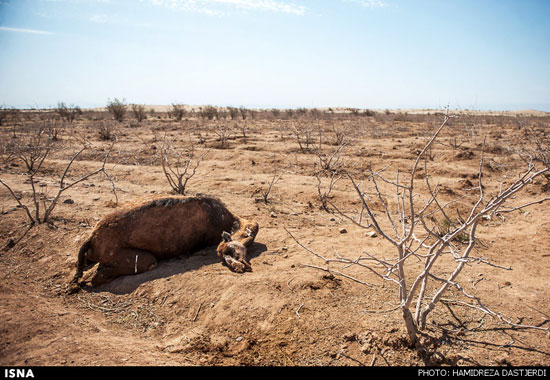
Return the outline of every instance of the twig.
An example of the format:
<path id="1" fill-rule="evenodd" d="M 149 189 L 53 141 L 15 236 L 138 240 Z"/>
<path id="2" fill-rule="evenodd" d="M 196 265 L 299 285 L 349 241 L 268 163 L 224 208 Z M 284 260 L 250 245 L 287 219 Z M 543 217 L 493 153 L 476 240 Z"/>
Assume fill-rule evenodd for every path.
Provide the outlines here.
<path id="1" fill-rule="evenodd" d="M 300 320 L 301 318 L 299 312 L 304 305 L 303 302 L 296 311 L 296 315 L 297 315 Z"/>
<path id="2" fill-rule="evenodd" d="M 294 280 L 295 277 L 292 277 L 291 279 L 287 281 L 287 287 L 292 291 L 290 292 L 294 293 L 294 290 L 290 287 L 290 283 L 293 279 Z"/>
<path id="3" fill-rule="evenodd" d="M 373 357 L 370 364 L 371 367 L 374 366 L 376 359 L 376 352 L 374 352 L 373 355 Z"/>
<path id="4" fill-rule="evenodd" d="M 199 313 L 201 309 L 203 303 L 201 302 L 199 305 L 199 306 L 197 310 L 193 319 L 193 321 L 194 323 L 197 319 Z"/>

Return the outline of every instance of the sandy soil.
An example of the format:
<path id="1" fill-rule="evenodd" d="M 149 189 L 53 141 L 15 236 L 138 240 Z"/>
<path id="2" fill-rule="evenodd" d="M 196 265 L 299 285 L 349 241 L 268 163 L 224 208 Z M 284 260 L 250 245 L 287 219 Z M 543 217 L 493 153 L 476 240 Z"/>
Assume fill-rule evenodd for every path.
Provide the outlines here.
<path id="1" fill-rule="evenodd" d="M 95 112 L 70 124 L 55 123 L 64 129 L 36 179 L 37 189 L 51 198 L 56 195 L 59 177 L 83 136 L 93 145 L 75 161 L 68 175 L 69 181 L 99 168 L 111 141 L 102 141 L 97 130 L 102 122 L 112 127 L 117 140 L 105 167 L 115 184 L 119 204 L 171 191 L 160 165 L 161 140 L 165 133 L 179 147 L 195 141 L 195 155 L 205 155 L 187 188 L 189 196 L 198 193 L 216 196 L 239 215 L 259 221 L 260 231 L 249 253 L 253 273 L 235 274 L 219 262 L 214 247 L 161 263 L 153 272 L 123 277 L 98 288 L 85 287 L 76 295 L 64 292 L 73 275 L 78 250 L 99 219 L 117 207 L 110 180 L 99 173 L 63 193 L 50 223 L 30 226 L 26 214 L 4 186 L 0 188 L 0 319 L 0 364 L 5 365 L 302 365 L 310 366 L 357 365 L 395 366 L 424 365 L 550 365 L 550 335 L 537 329 L 514 328 L 480 311 L 450 301 L 440 305 L 429 315 L 421 352 L 408 346 L 403 320 L 399 311 L 383 312 L 398 305 L 396 286 L 359 267 L 330 267 L 375 285 L 366 286 L 339 275 L 311 267 L 327 268 L 324 262 L 298 245 L 285 230 L 290 231 L 301 244 L 324 256 L 358 257 L 364 250 L 387 258 L 394 254 L 393 247 L 380 236 L 368 236 L 372 229 L 362 229 L 347 219 L 323 210 L 317 193 L 318 129 L 323 129 L 323 151 L 329 154 L 336 149 L 337 132 L 343 132 L 348 142 L 341 155 L 343 167 L 367 185 L 365 168 L 384 169 L 393 181 L 397 172 L 406 173 L 431 132 L 441 123 L 441 116 L 386 115 L 371 117 L 341 115 L 334 119 L 305 119 L 301 121 L 261 117 L 247 121 L 244 137 L 241 121 L 203 121 L 193 117 L 178 123 L 160 112 L 139 124 L 133 120 L 121 123 L 110 122 L 109 115 Z M 482 222 L 475 253 L 500 267 L 470 262 L 460 275 L 459 282 L 487 305 L 516 323 L 546 328 L 550 327 L 550 201 Z M 445 201 L 456 198 L 477 179 L 483 136 L 487 136 L 483 180 L 488 194 L 517 177 L 526 164 L 512 152 L 527 143 L 524 127 L 533 125 L 548 130 L 549 117 L 506 117 L 478 116 L 454 119 L 430 152 L 429 168 L 433 183 L 440 183 Z M 3 149 L 0 176 L 32 211 L 32 191 L 22 162 L 9 157 L 9 148 Z M 356 216 L 361 206 L 349 180 L 344 178 L 337 182 L 330 199 L 338 208 Z M 520 204 L 550 196 L 546 179 L 540 177 L 511 203 Z M 301 128 L 312 127 L 313 145 L 310 152 L 300 150 L 291 125 Z M 29 116 L 16 127 L 18 141 L 26 141 L 40 123 L 37 116 Z M 227 147 L 219 146 L 216 124 L 234 128 Z M 3 148 L 13 142 L 11 125 L 2 128 Z M 265 203 L 262 198 L 275 174 L 280 174 Z M 455 290 L 450 290 L 446 300 L 468 301 Z M 91 269 L 84 277 L 87 282 L 95 272 Z M 410 277 L 419 268 L 412 263 Z M 453 267 L 441 269 L 448 274 Z"/>

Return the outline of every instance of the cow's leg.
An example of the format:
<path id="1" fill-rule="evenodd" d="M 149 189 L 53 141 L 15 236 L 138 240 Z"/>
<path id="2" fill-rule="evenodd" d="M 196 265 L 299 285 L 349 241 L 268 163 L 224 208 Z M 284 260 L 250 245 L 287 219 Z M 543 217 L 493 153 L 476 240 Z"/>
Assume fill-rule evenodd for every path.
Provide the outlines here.
<path id="1" fill-rule="evenodd" d="M 225 254 L 227 255 L 223 255 L 223 259 L 227 265 L 235 271 L 235 272 L 242 273 L 246 271 L 251 271 L 252 269 L 250 264 L 244 260 L 237 260 L 233 257 L 229 255 Z"/>
<path id="2" fill-rule="evenodd" d="M 130 248 L 124 248 L 117 251 L 114 256 L 114 260 L 108 264 L 101 263 L 98 267 L 97 272 L 92 281 L 92 286 L 97 286 L 108 282 L 122 275 L 126 275 L 142 273 L 153 269 L 157 266 L 157 261 L 154 255 L 147 251 Z"/>

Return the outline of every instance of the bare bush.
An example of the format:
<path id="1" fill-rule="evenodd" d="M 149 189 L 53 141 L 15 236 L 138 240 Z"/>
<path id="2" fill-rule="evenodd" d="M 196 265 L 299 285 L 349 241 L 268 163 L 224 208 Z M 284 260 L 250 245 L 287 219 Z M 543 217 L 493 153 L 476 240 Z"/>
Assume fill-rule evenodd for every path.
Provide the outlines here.
<path id="1" fill-rule="evenodd" d="M 533 161 L 529 161 L 524 171 L 507 185 L 503 184 L 489 196 L 482 181 L 483 177 L 484 158 L 482 153 L 477 174 L 477 186 L 464 191 L 464 195 L 448 201 L 443 201 L 439 186 L 430 182 L 427 153 L 450 118 L 446 112 L 443 122 L 418 154 L 407 176 L 398 170 L 391 180 L 385 173 L 392 164 L 378 170 L 368 167 L 367 178 L 371 191 L 367 191 L 359 185 L 352 174 L 346 173 L 361 205 L 361 210 L 358 217 L 339 211 L 333 203 L 327 202 L 342 215 L 360 227 L 372 229 L 394 249 L 394 256 L 387 258 L 378 253 L 364 252 L 353 258 L 347 258 L 336 252 L 335 259 L 315 252 L 304 246 L 287 230 L 289 234 L 301 246 L 325 263 L 326 267 L 312 266 L 347 278 L 369 286 L 374 284 L 345 273 L 351 267 L 358 267 L 379 280 L 394 284 L 398 291 L 395 306 L 385 312 L 400 310 L 412 346 L 419 344 L 420 331 L 425 330 L 427 317 L 442 300 L 444 295 L 453 287 L 463 299 L 455 301 L 462 305 L 482 311 L 512 326 L 550 331 L 550 328 L 525 325 L 513 322 L 502 314 L 491 309 L 477 296 L 468 292 L 458 279 L 465 266 L 472 263 L 483 264 L 502 269 L 509 269 L 492 262 L 486 258 L 474 256 L 474 247 L 478 241 L 476 234 L 480 223 L 497 215 L 521 209 L 528 206 L 541 203 L 550 199 L 546 198 L 520 205 L 508 205 L 521 190 L 539 176 L 549 173 L 549 167 L 536 167 Z M 424 185 L 416 176 L 419 166 L 423 163 Z M 451 205 L 456 206 L 455 211 L 451 212 Z"/>
<path id="2" fill-rule="evenodd" d="M 544 128 L 538 128 L 534 126 L 530 128 L 525 128 L 524 132 L 526 140 L 529 145 L 521 149 L 516 150 L 523 160 L 528 163 L 533 160 L 540 162 L 545 168 L 550 168 L 550 133 Z M 544 187 L 544 191 L 550 191 L 550 170 L 543 174 L 547 181 Z"/>
<path id="3" fill-rule="evenodd" d="M 185 109 L 185 106 L 182 104 L 172 104 L 172 109 L 170 113 L 172 117 L 174 117 L 177 121 L 181 121 L 187 112 Z"/>
<path id="4" fill-rule="evenodd" d="M 131 104 L 131 106 L 132 112 L 137 121 L 140 122 L 146 119 L 147 118 L 145 106 L 140 104 Z"/>
<path id="5" fill-rule="evenodd" d="M 96 124 L 99 135 L 100 140 L 107 141 L 114 140 L 112 141 L 116 140 L 116 134 L 114 133 L 115 127 L 112 121 L 101 121 Z"/>
<path id="6" fill-rule="evenodd" d="M 297 123 L 292 123 L 292 128 L 301 152 L 304 153 L 308 153 L 311 151 L 311 147 L 313 143 L 313 129 L 311 125 L 305 125 L 299 122 Z"/>
<path id="7" fill-rule="evenodd" d="M 239 115 L 239 109 L 234 107 L 227 107 L 229 114 L 229 115 L 231 119 L 232 120 L 236 119 Z"/>
<path id="8" fill-rule="evenodd" d="M 107 107 L 106 107 L 109 113 L 110 112 L 113 116 L 116 121 L 121 122 L 124 120 L 125 115 L 126 111 L 126 106 L 127 108 L 124 98 L 122 101 L 116 98 L 113 100 L 108 100 Z"/>
<path id="9" fill-rule="evenodd" d="M 20 111 L 18 109 L 11 107 L 7 107 L 3 105 L 1 106 L 0 107 L 0 126 L 4 125 L 7 121 L 11 119 L 11 120 L 15 119 L 17 115 Z"/>
<path id="10" fill-rule="evenodd" d="M 337 147 L 331 151 L 327 152 L 323 149 L 323 143 L 322 138 L 323 134 L 321 128 L 319 128 L 319 142 L 318 147 L 315 153 L 318 159 L 319 167 L 321 170 L 330 172 L 337 171 L 341 168 L 342 164 L 342 153 L 346 145 L 346 143 L 343 134 Z"/>
<path id="11" fill-rule="evenodd" d="M 52 197 L 48 197 L 38 184 L 38 176 L 42 171 L 44 162 L 53 149 L 53 142 L 46 133 L 40 132 L 30 136 L 28 143 L 16 147 L 17 151 L 15 154 L 20 161 L 24 163 L 26 170 L 27 181 L 30 185 L 32 196 L 32 204 L 29 206 L 22 201 L 22 196 L 16 195 L 10 185 L 0 178 L 0 182 L 8 191 L 18 204 L 25 212 L 31 225 L 38 224 L 49 223 L 53 211 L 58 203 L 60 196 L 67 190 L 79 183 L 101 172 L 105 173 L 111 181 L 105 170 L 105 165 L 112 148 L 106 154 L 101 167 L 69 182 L 68 174 L 73 163 L 78 157 L 87 147 L 82 147 L 69 161 L 66 165 L 57 182 L 57 193 Z"/>
<path id="12" fill-rule="evenodd" d="M 287 109 L 284 111 L 287 119 L 292 119 L 295 114 L 295 110 L 293 109 Z"/>
<path id="13" fill-rule="evenodd" d="M 332 191 L 337 183 L 341 178 L 341 174 L 336 170 L 331 171 L 318 171 L 315 175 L 317 182 L 317 192 L 319 199 L 321 203 L 321 209 L 329 213 L 333 211 L 329 207 L 330 200 L 332 199 Z"/>
<path id="14" fill-rule="evenodd" d="M 240 129 L 243 138 L 245 138 L 247 137 L 247 133 L 249 130 L 249 129 L 248 125 L 246 121 L 244 121 L 240 124 L 235 126 Z"/>
<path id="15" fill-rule="evenodd" d="M 218 141 L 219 143 L 218 148 L 223 149 L 229 148 L 228 147 L 228 142 L 231 137 L 232 137 L 233 133 L 233 131 L 231 127 L 225 124 L 221 124 L 214 126 L 213 132 L 218 136 L 217 142 Z"/>
<path id="16" fill-rule="evenodd" d="M 178 149 L 174 145 L 174 141 L 169 141 L 165 135 L 162 140 L 161 151 L 161 165 L 165 176 L 172 190 L 178 194 L 185 195 L 189 181 L 196 173 L 197 169 L 205 155 L 196 156 L 195 148 L 195 144 L 190 137 L 188 146 Z"/>
<path id="17" fill-rule="evenodd" d="M 241 107 L 240 106 L 239 111 L 241 115 L 242 120 L 246 120 L 248 113 L 249 115 L 249 110 L 243 107 Z"/>
<path id="18" fill-rule="evenodd" d="M 282 174 L 278 173 L 274 173 L 269 183 L 268 183 L 266 188 L 261 190 L 260 192 L 262 196 L 262 199 L 265 204 L 267 204 L 270 202 L 269 199 L 273 186 L 281 179 L 282 175 Z"/>
<path id="19" fill-rule="evenodd" d="M 275 119 L 278 119 L 280 116 L 281 112 L 280 110 L 276 108 L 272 108 L 270 111 L 272 115 Z"/>
<path id="20" fill-rule="evenodd" d="M 83 113 L 80 107 L 73 105 L 67 106 L 64 102 L 60 102 L 55 110 L 56 113 L 60 116 L 62 120 L 65 120 L 72 123 L 76 118 L 77 117 L 82 115 Z"/>
<path id="21" fill-rule="evenodd" d="M 200 115 L 203 119 L 212 120 L 215 118 L 218 119 L 218 110 L 215 106 L 208 105 L 204 107 L 201 107 L 199 113 Z"/>
<path id="22" fill-rule="evenodd" d="M 301 107 L 295 109 L 295 115 L 296 113 L 297 117 L 302 118 L 306 117 L 308 112 L 307 108 Z"/>

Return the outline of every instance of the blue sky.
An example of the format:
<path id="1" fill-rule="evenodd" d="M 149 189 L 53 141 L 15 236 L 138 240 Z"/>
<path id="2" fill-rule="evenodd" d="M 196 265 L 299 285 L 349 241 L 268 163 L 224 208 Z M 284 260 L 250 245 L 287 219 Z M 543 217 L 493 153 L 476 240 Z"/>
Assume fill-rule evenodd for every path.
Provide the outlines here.
<path id="1" fill-rule="evenodd" d="M 550 111 L 550 0 L 508 0 L 235 0 L 0 0 L 0 105 L 23 107 L 51 107 L 61 101 L 86 107 L 104 106 L 109 98 L 123 98 L 130 103 L 157 104 L 186 103 L 262 107 L 281 107 L 440 108 L 450 102 L 451 108 L 474 109 L 536 109 Z"/>

